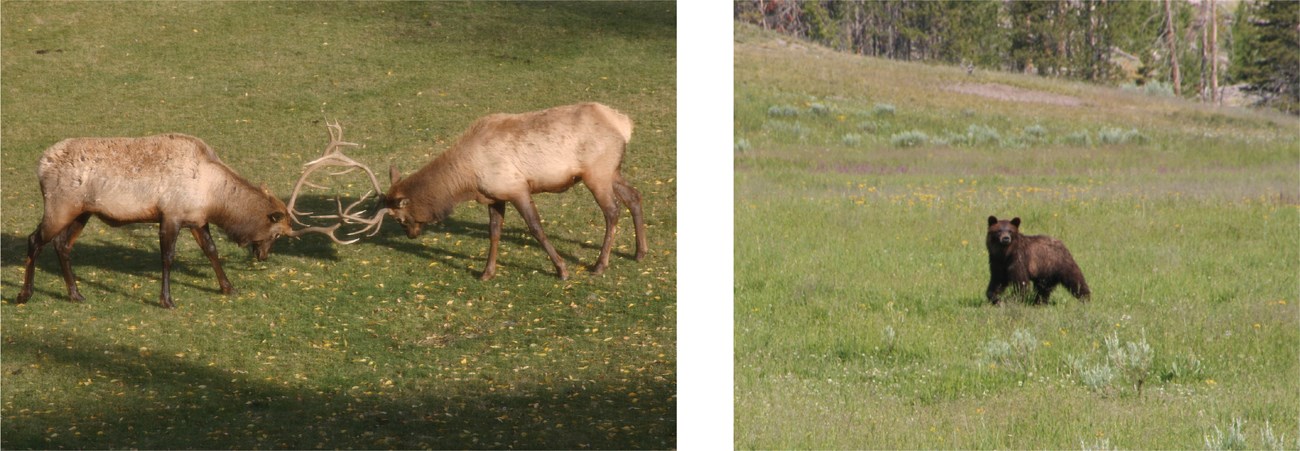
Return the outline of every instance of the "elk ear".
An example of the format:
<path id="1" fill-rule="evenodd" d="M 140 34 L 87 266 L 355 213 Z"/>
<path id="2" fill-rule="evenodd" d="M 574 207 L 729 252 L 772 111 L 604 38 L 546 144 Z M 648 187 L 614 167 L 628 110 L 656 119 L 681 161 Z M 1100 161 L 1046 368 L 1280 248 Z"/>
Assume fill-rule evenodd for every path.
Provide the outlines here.
<path id="1" fill-rule="evenodd" d="M 1020 218 L 1016 217 L 1011 220 L 1011 224 L 1014 226 L 1019 227 L 1020 223 L 1021 223 Z"/>
<path id="2" fill-rule="evenodd" d="M 284 219 L 285 214 L 277 211 L 278 212 L 273 212 L 268 215 L 268 219 L 273 223 L 277 223 Z"/>
<path id="3" fill-rule="evenodd" d="M 266 195 L 268 196 L 272 196 L 271 191 L 270 193 L 269 189 L 265 183 L 262 183 L 260 186 L 261 191 Z"/>
<path id="4" fill-rule="evenodd" d="M 994 216 L 993 217 L 992 215 L 988 217 L 988 225 L 991 226 L 997 223 L 998 219 Z"/>
<path id="5" fill-rule="evenodd" d="M 410 204 L 410 199 L 408 198 L 403 198 L 398 201 L 398 208 L 407 208 Z"/>
<path id="6" fill-rule="evenodd" d="M 390 177 L 390 183 L 395 184 L 401 179 L 401 175 L 398 169 L 394 166 L 390 164 L 390 169 L 389 173 Z"/>

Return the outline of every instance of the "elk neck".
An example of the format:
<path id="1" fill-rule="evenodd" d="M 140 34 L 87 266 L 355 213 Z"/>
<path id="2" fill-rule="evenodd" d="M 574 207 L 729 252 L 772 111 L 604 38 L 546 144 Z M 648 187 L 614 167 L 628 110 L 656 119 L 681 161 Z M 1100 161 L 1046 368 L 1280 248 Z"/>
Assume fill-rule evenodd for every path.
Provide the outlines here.
<path id="1" fill-rule="evenodd" d="M 227 170 L 228 176 L 213 184 L 208 193 L 214 201 L 210 205 L 207 217 L 209 222 L 218 226 L 234 241 L 244 246 L 251 238 L 269 222 L 268 215 L 272 212 L 286 209 L 281 205 L 277 207 L 277 203 L 273 196 L 266 195 L 261 188 L 255 186 L 232 171 Z"/>
<path id="2" fill-rule="evenodd" d="M 459 143 L 417 171 L 400 180 L 389 189 L 393 197 L 404 197 L 411 200 L 410 208 L 413 216 L 421 222 L 438 222 L 448 217 L 457 204 L 477 198 L 477 188 L 474 182 L 474 172 Z"/>

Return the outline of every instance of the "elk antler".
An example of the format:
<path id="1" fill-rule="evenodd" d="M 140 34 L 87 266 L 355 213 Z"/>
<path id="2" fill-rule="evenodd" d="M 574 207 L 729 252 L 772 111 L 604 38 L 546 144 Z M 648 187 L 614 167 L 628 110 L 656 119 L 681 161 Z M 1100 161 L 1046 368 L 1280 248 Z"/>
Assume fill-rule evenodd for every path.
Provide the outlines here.
<path id="1" fill-rule="evenodd" d="M 342 127 L 337 123 L 326 122 L 330 136 L 330 141 L 321 157 L 305 164 L 305 170 L 296 183 L 287 206 L 290 217 L 296 224 L 308 226 L 299 216 L 314 214 L 309 212 L 301 212 L 296 209 L 296 202 L 303 186 L 320 187 L 307 181 L 310 174 L 323 167 L 341 167 L 346 168 L 330 175 L 343 175 L 358 169 L 365 171 L 374 187 L 374 191 L 369 191 L 358 200 L 344 208 L 337 198 L 338 213 L 334 215 L 317 215 L 312 217 L 325 219 L 338 218 L 340 222 L 328 227 L 309 227 L 294 231 L 293 236 L 298 236 L 310 232 L 327 234 L 335 242 L 341 244 L 350 244 L 359 240 L 343 241 L 334 236 L 334 232 L 344 224 L 366 224 L 364 228 L 348 234 L 355 235 L 370 231 L 369 237 L 377 234 L 387 213 L 386 207 L 378 210 L 372 218 L 365 218 L 361 216 L 365 211 L 352 212 L 354 209 L 368 199 L 373 193 L 382 192 L 377 179 L 371 169 L 343 154 L 340 148 L 344 146 L 360 146 L 355 143 L 342 141 Z"/>
<path id="2" fill-rule="evenodd" d="M 334 242 L 345 245 L 357 242 L 359 238 L 346 241 L 338 239 L 333 233 L 342 226 L 344 222 L 340 222 L 327 227 L 314 226 L 293 230 L 287 235 L 293 237 L 299 237 L 308 233 L 319 233 L 327 235 Z M 340 201 L 335 197 L 341 215 L 344 212 Z M 294 222 L 298 222 L 296 217 Z"/>

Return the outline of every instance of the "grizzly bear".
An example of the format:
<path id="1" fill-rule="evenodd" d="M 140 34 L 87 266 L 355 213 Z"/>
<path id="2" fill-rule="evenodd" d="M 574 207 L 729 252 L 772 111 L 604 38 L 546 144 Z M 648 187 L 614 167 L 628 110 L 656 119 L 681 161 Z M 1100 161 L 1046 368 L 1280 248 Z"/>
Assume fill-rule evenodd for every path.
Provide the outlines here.
<path id="1" fill-rule="evenodd" d="M 1019 217 L 1009 220 L 1000 220 L 993 216 L 989 216 L 986 244 L 988 249 L 991 278 L 985 295 L 992 304 L 997 305 L 1003 292 L 1010 284 L 1014 292 L 1025 293 L 1029 283 L 1033 282 L 1036 295 L 1035 304 L 1047 303 L 1054 288 L 1059 284 L 1064 285 L 1076 299 L 1087 302 L 1091 293 L 1080 269 L 1063 243 L 1055 238 L 1043 235 L 1022 235 L 1019 230 L 1021 222 Z"/>

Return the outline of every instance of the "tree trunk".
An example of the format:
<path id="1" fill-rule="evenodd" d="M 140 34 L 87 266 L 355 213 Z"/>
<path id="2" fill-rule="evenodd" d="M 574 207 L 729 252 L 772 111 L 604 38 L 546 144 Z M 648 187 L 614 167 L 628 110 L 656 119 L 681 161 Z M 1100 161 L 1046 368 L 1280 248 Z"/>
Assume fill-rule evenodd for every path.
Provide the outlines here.
<path id="1" fill-rule="evenodd" d="M 1166 20 L 1166 37 L 1171 65 L 1171 73 L 1173 89 L 1176 96 L 1181 96 L 1181 76 L 1178 61 L 1178 56 L 1176 46 L 1176 40 L 1175 31 L 1172 18 L 1171 0 L 1165 0 L 1164 4 Z"/>
<path id="2" fill-rule="evenodd" d="M 1215 0 L 1209 0 L 1210 16 L 1210 40 L 1209 45 L 1211 54 L 1210 63 L 1211 76 L 1210 77 L 1212 102 L 1217 106 L 1221 104 L 1221 96 L 1218 85 L 1218 62 L 1217 39 L 1217 6 Z"/>

